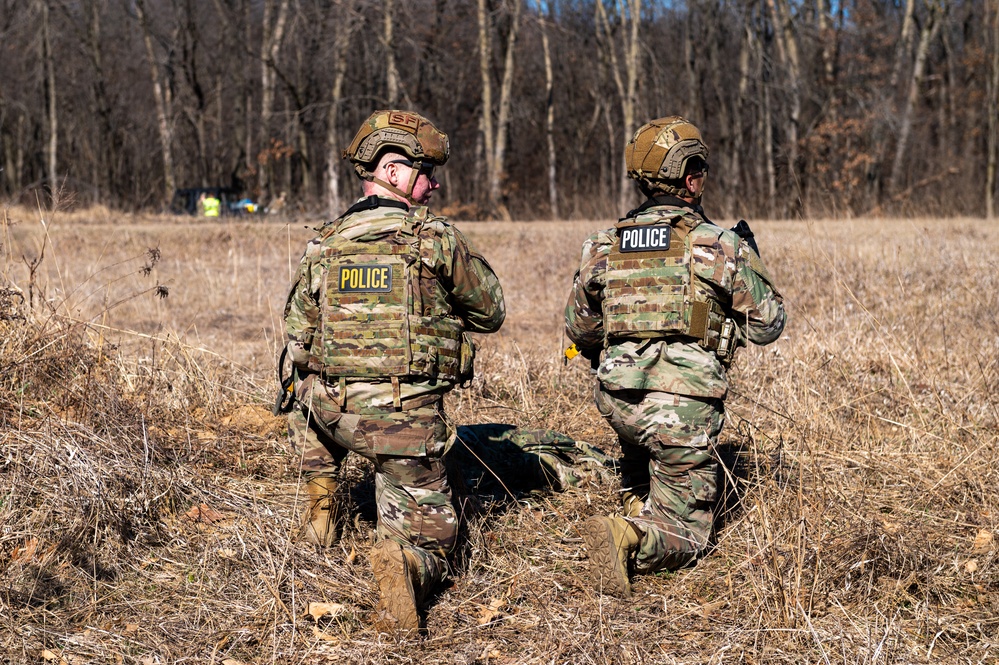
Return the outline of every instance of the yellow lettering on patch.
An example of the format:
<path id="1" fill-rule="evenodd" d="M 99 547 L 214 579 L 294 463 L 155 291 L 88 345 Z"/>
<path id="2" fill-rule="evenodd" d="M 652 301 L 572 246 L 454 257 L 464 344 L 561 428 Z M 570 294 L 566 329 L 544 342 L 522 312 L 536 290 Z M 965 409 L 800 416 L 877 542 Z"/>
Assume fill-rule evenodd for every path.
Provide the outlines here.
<path id="1" fill-rule="evenodd" d="M 380 264 L 365 264 L 361 265 L 341 266 L 338 281 L 340 292 L 390 292 L 392 288 L 392 277 L 391 266 Z"/>

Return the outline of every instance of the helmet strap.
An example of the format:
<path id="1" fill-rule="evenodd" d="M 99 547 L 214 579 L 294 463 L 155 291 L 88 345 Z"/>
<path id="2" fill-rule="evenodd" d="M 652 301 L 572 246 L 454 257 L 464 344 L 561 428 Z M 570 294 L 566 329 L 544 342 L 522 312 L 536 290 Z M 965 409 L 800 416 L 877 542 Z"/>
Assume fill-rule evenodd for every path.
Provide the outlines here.
<path id="1" fill-rule="evenodd" d="M 411 206 L 420 206 L 419 202 L 413 198 L 412 194 L 423 163 L 422 160 L 415 160 L 411 169 L 411 174 L 408 182 L 406 192 L 382 179 L 377 177 L 371 172 L 366 170 L 362 177 L 366 180 L 373 182 L 403 197 Z"/>
<path id="2" fill-rule="evenodd" d="M 701 197 L 700 195 L 695 196 L 684 187 L 677 187 L 665 184 L 663 181 L 656 181 L 649 179 L 644 179 L 643 182 L 649 190 L 661 192 L 673 196 L 684 199 L 691 198 L 696 203 L 700 201 Z"/>

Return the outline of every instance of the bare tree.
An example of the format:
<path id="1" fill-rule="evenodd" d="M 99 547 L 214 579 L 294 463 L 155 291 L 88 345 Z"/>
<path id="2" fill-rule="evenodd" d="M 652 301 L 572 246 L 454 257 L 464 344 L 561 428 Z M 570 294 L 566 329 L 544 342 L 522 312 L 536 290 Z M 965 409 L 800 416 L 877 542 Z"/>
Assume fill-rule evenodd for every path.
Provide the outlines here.
<path id="1" fill-rule="evenodd" d="M 333 70 L 333 80 L 329 94 L 329 106 L 325 142 L 325 149 L 327 161 L 326 184 L 326 208 L 330 216 L 336 217 L 342 208 L 342 196 L 340 192 L 338 172 L 342 157 L 339 139 L 339 122 L 343 91 L 347 68 L 347 55 L 351 46 L 351 38 L 359 21 L 359 17 L 354 6 L 354 0 L 345 0 L 341 5 L 342 13 L 334 23 L 332 62 Z"/>
<path id="2" fill-rule="evenodd" d="M 895 58 L 889 83 L 889 89 L 893 91 L 897 89 L 902 70 L 911 50 L 915 29 L 915 10 L 916 0 L 905 0 L 905 10 L 902 21 L 901 34 L 896 46 Z"/>
<path id="3" fill-rule="evenodd" d="M 548 157 L 548 190 L 550 214 L 556 220 L 560 218 L 558 201 L 556 152 L 554 134 L 554 81 L 551 52 L 548 36 L 548 18 L 541 13 L 538 20 L 541 32 L 544 56 L 545 78 L 545 133 Z M 550 15 L 552 11 L 550 0 L 547 8 Z"/>
<path id="4" fill-rule="evenodd" d="M 508 0 L 512 6 L 505 48 L 496 121 L 494 126 L 491 72 L 492 51 L 491 26 L 491 12 L 487 11 L 487 0 L 478 0 L 478 11 L 480 67 L 482 86 L 482 104 L 481 125 L 484 141 L 488 188 L 488 199 L 491 210 L 497 213 L 504 219 L 509 219 L 509 212 L 502 198 L 502 187 L 505 174 L 505 164 L 508 130 L 512 100 L 511 96 L 514 71 L 514 52 L 518 34 L 523 0 Z"/>
<path id="5" fill-rule="evenodd" d="M 164 174 L 162 197 L 161 201 L 164 205 L 170 201 L 176 188 L 172 150 L 172 128 L 171 117 L 172 99 L 170 85 L 164 86 L 161 79 L 160 66 L 155 52 L 150 24 L 145 6 L 144 0 L 134 0 L 135 13 L 141 28 L 153 90 Z"/>
<path id="6" fill-rule="evenodd" d="M 58 124 L 57 91 L 50 18 L 48 0 L 36 0 L 36 6 L 39 12 L 41 20 L 41 57 L 44 69 L 47 141 L 45 153 L 46 157 L 46 172 L 53 203 L 57 204 L 58 190 L 57 156 L 58 148 Z"/>
<path id="7" fill-rule="evenodd" d="M 996 189 L 997 163 L 999 159 L 999 3 L 993 2 L 986 3 L 991 13 L 991 71 L 989 77 L 989 88 L 986 100 L 986 113 L 988 120 L 987 153 L 987 161 L 985 187 L 986 217 L 990 220 L 994 219 L 996 215 L 995 207 Z"/>
<path id="8" fill-rule="evenodd" d="M 382 0 L 383 22 L 383 43 L 386 68 L 386 101 L 389 108 L 395 108 L 399 99 L 399 75 L 396 63 L 393 32 L 394 24 L 394 0 Z"/>
<path id="9" fill-rule="evenodd" d="M 613 0 L 613 24 L 603 0 L 595 0 L 597 39 L 610 66 L 610 70 L 618 97 L 622 116 L 622 127 L 623 141 L 617 145 L 622 160 L 618 185 L 619 210 L 629 210 L 633 195 L 623 163 L 623 149 L 634 133 L 639 61 L 639 28 L 641 21 L 642 0 Z M 620 44 L 616 43 L 615 32 L 620 40 Z"/>
<path id="10" fill-rule="evenodd" d="M 891 190 L 897 193 L 901 184 L 904 157 L 905 157 L 912 128 L 914 110 L 920 94 L 928 57 L 930 44 L 938 32 L 942 10 L 940 2 L 932 1 L 929 6 L 928 15 L 920 31 L 920 37 L 915 57 L 912 74 L 909 83 L 908 92 L 902 112 L 896 148 L 890 178 Z"/>
<path id="11" fill-rule="evenodd" d="M 766 0 L 774 27 L 774 38 L 782 67 L 787 76 L 787 90 L 789 102 L 789 118 L 786 143 L 789 183 L 796 193 L 795 197 L 785 197 L 784 201 L 793 200 L 798 204 L 794 207 L 800 210 L 800 183 L 798 169 L 802 101 L 801 86 L 801 66 L 798 45 L 795 37 L 790 9 L 786 0 Z"/>
<path id="12" fill-rule="evenodd" d="M 729 181 L 733 186 L 732 196 L 741 203 L 747 197 L 739 196 L 746 188 L 746 182 L 742 175 L 743 164 L 742 159 L 744 148 L 744 135 L 742 124 L 744 117 L 744 110 L 748 100 L 750 79 L 751 56 L 753 48 L 753 37 L 750 18 L 753 3 L 746 7 L 741 28 L 740 50 L 738 61 L 738 82 L 732 117 L 732 142 L 727 169 L 729 173 Z M 731 204 L 734 211 L 736 204 Z"/>
<path id="13" fill-rule="evenodd" d="M 278 57 L 285 30 L 289 7 L 289 0 L 264 0 L 260 49 L 261 73 L 261 113 L 259 150 L 265 152 L 269 150 L 271 138 L 271 121 L 274 110 Z M 264 163 L 259 165 L 258 176 L 258 185 L 261 196 L 268 196 L 271 178 L 271 171 L 273 160 L 265 158 Z"/>

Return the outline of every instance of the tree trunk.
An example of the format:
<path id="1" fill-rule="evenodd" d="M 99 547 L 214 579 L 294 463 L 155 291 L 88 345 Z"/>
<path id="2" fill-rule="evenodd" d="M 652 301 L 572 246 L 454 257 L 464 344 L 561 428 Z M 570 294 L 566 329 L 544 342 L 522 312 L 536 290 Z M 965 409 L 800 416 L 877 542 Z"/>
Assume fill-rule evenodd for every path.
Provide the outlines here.
<path id="1" fill-rule="evenodd" d="M 915 0 L 906 0 L 906 5 L 902 25 L 900 38 L 898 42 L 893 68 L 889 81 L 889 89 L 893 95 L 897 88 L 902 68 L 906 60 L 911 49 L 911 44 L 915 28 Z"/>
<path id="2" fill-rule="evenodd" d="M 723 72 L 722 56 L 720 50 L 724 37 L 720 32 L 718 22 L 707 21 L 707 51 L 712 87 L 717 99 L 717 113 L 720 135 L 715 149 L 721 158 L 730 158 L 733 152 L 734 137 L 739 131 L 737 118 L 733 117 L 731 105 L 739 103 L 726 94 Z M 720 193 L 718 198 L 712 197 L 722 209 L 723 216 L 728 217 L 732 215 L 733 199 L 736 190 L 734 179 L 738 176 L 729 168 L 724 168 L 718 175 L 718 188 L 713 191 Z M 694 123 L 703 122 L 702 118 L 697 118 Z M 730 63 L 724 63 L 724 67 L 731 67 Z M 710 6 L 709 11 L 716 9 Z M 745 49 L 744 43 L 741 49 Z"/>
<path id="3" fill-rule="evenodd" d="M 502 188 L 505 177 L 505 156 L 512 98 L 512 88 L 514 69 L 514 54 L 518 33 L 523 0 L 513 0 L 513 11 L 507 40 L 500 86 L 500 95 L 495 126 L 492 117 L 492 92 L 490 66 L 492 57 L 490 33 L 491 25 L 486 9 L 485 0 L 479 0 L 478 6 L 480 60 L 480 73 L 482 77 L 483 108 L 481 122 L 485 143 L 489 205 L 492 213 L 497 214 L 505 220 L 509 220 L 509 213 L 503 200 Z"/>
<path id="4" fill-rule="evenodd" d="M 624 72 L 621 71 L 609 19 L 602 1 L 595 2 L 597 18 L 596 22 L 598 42 L 604 48 L 609 60 L 612 75 L 618 94 L 622 115 L 623 140 L 619 147 L 621 166 L 619 170 L 619 193 L 618 207 L 622 212 L 630 209 L 634 196 L 623 160 L 623 154 L 626 144 L 631 139 L 635 129 L 635 108 L 637 100 L 637 88 L 639 57 L 639 43 L 638 39 L 641 14 L 642 0 L 616 0 L 615 4 L 621 28 L 621 47 Z"/>
<path id="5" fill-rule="evenodd" d="M 276 67 L 289 7 L 289 0 L 265 0 L 263 10 L 261 47 L 260 51 L 261 69 L 261 117 L 259 148 L 266 156 L 262 163 L 258 164 L 258 186 L 261 199 L 270 198 L 270 182 L 272 178 L 273 162 L 269 153 L 271 146 L 271 122 L 273 115 L 277 80 Z M 278 2 L 275 19 L 275 2 Z"/>
<path id="6" fill-rule="evenodd" d="M 997 165 L 999 161 L 999 3 L 993 2 L 987 2 L 992 8 L 992 35 L 991 46 L 992 50 L 991 69 L 989 80 L 989 89 L 986 102 L 986 112 L 988 120 L 987 153 L 987 163 L 985 189 L 986 215 L 989 220 L 995 219 L 996 213 L 995 208 Z"/>
<path id="7" fill-rule="evenodd" d="M 727 165 L 729 173 L 729 182 L 732 183 L 735 215 L 744 214 L 739 211 L 739 204 L 747 204 L 747 197 L 743 194 L 749 190 L 747 179 L 743 177 L 741 160 L 744 147 L 744 142 L 742 129 L 743 116 L 749 91 L 751 50 L 753 46 L 754 38 L 750 23 L 750 17 L 752 9 L 751 5 L 746 7 L 738 65 L 739 79 L 733 114 L 733 140 L 730 158 Z"/>
<path id="8" fill-rule="evenodd" d="M 837 30 L 833 26 L 831 13 L 832 9 L 830 0 L 819 0 L 818 15 L 819 36 L 821 44 L 822 69 L 822 81 L 826 94 L 831 94 L 836 81 L 836 65 L 838 57 L 839 45 Z M 842 5 L 840 1 L 838 11 L 843 12 Z M 836 112 L 835 107 L 831 113 Z"/>
<path id="9" fill-rule="evenodd" d="M 482 89 L 482 105 L 480 119 L 480 128 L 483 139 L 484 161 L 486 169 L 487 195 L 490 206 L 494 205 L 492 198 L 492 184 L 495 169 L 494 158 L 494 139 L 492 115 L 492 90 L 490 70 L 490 64 L 492 55 L 490 39 L 490 26 L 486 4 L 486 0 L 478 0 L 477 5 L 478 35 L 480 62 L 480 73 Z"/>
<path id="10" fill-rule="evenodd" d="M 395 108 L 399 98 L 399 78 L 396 63 L 393 42 L 394 0 L 382 0 L 383 8 L 383 38 L 384 56 L 386 63 L 386 100 L 389 108 Z"/>
<path id="11" fill-rule="evenodd" d="M 694 34 L 695 26 L 701 23 L 695 19 L 695 12 L 691 9 L 693 3 L 689 3 L 684 24 L 684 60 L 687 88 L 687 112 L 694 123 L 703 122 L 703 113 L 701 107 L 701 92 L 699 78 L 697 70 L 698 48 L 694 46 Z"/>
<path id="12" fill-rule="evenodd" d="M 46 175 L 52 200 L 53 209 L 58 206 L 59 190 L 57 171 L 58 127 L 57 98 L 57 91 L 54 68 L 54 56 L 52 49 L 51 28 L 48 4 L 47 0 L 38 0 L 37 4 L 41 15 L 41 23 L 42 39 L 41 43 L 45 90 L 47 139 L 45 152 L 46 160 Z"/>
<path id="13" fill-rule="evenodd" d="M 490 182 L 490 199 L 498 203 L 500 207 L 501 216 L 508 221 L 510 216 L 505 201 L 501 200 L 502 193 L 501 189 L 505 178 L 505 160 L 512 102 L 512 87 L 514 71 L 514 52 L 519 29 L 521 10 L 524 0 L 512 0 L 514 6 L 510 29 L 508 33 L 500 95 L 497 124 L 496 128 L 497 134 L 494 146 L 495 151 L 493 177 Z"/>
<path id="14" fill-rule="evenodd" d="M 940 128 L 940 147 L 939 152 L 944 164 L 956 164 L 957 148 L 960 138 L 956 130 L 956 123 L 957 115 L 955 111 L 954 97 L 953 92 L 956 80 L 954 65 L 957 56 L 952 45 L 949 31 L 945 29 L 940 32 L 943 49 L 943 74 L 941 83 L 939 87 L 940 99 L 938 111 L 938 121 Z M 941 22 L 945 25 L 950 22 L 949 9 L 945 4 L 942 8 Z"/>
<path id="15" fill-rule="evenodd" d="M 20 174 L 17 168 L 15 154 L 21 144 L 22 139 L 20 127 L 23 123 L 23 113 L 15 112 L 16 122 L 19 129 L 16 133 L 11 130 L 7 133 L 3 130 L 8 127 L 8 105 L 5 99 L 2 87 L 0 87 L 0 157 L 3 165 L 0 169 L 0 192 L 5 192 L 14 195 L 20 187 Z M 10 140 L 5 139 L 7 135 L 11 136 Z"/>
<path id="16" fill-rule="evenodd" d="M 335 22 L 332 56 L 334 75 L 329 98 L 330 104 L 327 116 L 326 147 L 326 203 L 328 212 L 331 217 L 338 217 L 342 210 L 343 204 L 338 174 L 342 158 L 341 147 L 338 140 L 339 120 L 339 111 L 343 95 L 343 88 L 347 67 L 347 54 L 351 45 L 351 39 L 357 24 L 357 17 L 352 1 L 342 4 L 343 15 Z"/>
<path id="17" fill-rule="evenodd" d="M 172 128 L 170 123 L 171 109 L 171 98 L 169 86 L 163 86 L 152 40 L 152 36 L 143 0 L 135 0 L 136 13 L 142 32 L 153 89 L 158 131 L 160 139 L 164 176 L 164 187 L 161 203 L 165 205 L 169 204 L 175 189 L 175 179 L 172 152 Z"/>
<path id="18" fill-rule="evenodd" d="M 913 120 L 913 112 L 917 103 L 925 71 L 930 44 L 935 37 L 939 27 L 939 5 L 935 2 L 930 5 L 928 17 L 921 30 L 919 43 L 916 54 L 906 102 L 903 109 L 890 180 L 892 192 L 897 192 L 901 185 L 903 164 L 911 132 Z"/>
<path id="19" fill-rule="evenodd" d="M 773 218 L 776 199 L 776 177 L 773 148 L 773 129 L 770 86 L 767 82 L 762 85 L 762 112 L 759 120 L 761 125 L 759 134 L 763 143 L 761 153 L 764 160 L 764 171 L 766 178 L 766 185 L 767 199 L 764 204 L 769 217 Z"/>
<path id="20" fill-rule="evenodd" d="M 800 195 L 801 191 L 798 168 L 801 113 L 801 74 L 799 53 L 787 0 L 767 0 L 774 26 L 774 36 L 780 61 L 788 76 L 789 116 L 786 144 L 788 167 L 788 187 L 793 189 L 794 197 L 785 197 L 784 201 L 795 200 L 795 211 L 800 211 L 801 204 Z"/>
<path id="21" fill-rule="evenodd" d="M 543 16 L 539 18 L 544 56 L 546 91 L 545 97 L 546 101 L 546 118 L 545 131 L 548 155 L 548 189 L 550 212 L 552 219 L 558 220 L 560 217 L 558 203 L 556 154 L 554 138 L 554 127 L 553 70 L 547 28 L 547 19 Z"/>

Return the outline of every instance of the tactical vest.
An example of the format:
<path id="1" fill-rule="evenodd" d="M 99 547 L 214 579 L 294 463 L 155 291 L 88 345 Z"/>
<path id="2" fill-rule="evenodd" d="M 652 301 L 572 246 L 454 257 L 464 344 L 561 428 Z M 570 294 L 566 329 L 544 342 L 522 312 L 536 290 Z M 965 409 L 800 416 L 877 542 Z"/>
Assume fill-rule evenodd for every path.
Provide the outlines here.
<path id="1" fill-rule="evenodd" d="M 652 210 L 616 223 L 617 235 L 607 259 L 606 283 L 602 308 L 606 344 L 622 338 L 650 339 L 676 337 L 699 343 L 702 347 L 716 352 L 722 358 L 727 358 L 734 325 L 726 322 L 724 311 L 711 286 L 696 279 L 692 257 L 690 232 L 703 222 L 678 210 Z"/>
<path id="2" fill-rule="evenodd" d="M 425 207 L 406 214 L 398 214 L 399 224 L 352 239 L 340 234 L 336 223 L 323 240 L 320 262 L 326 279 L 321 294 L 321 325 L 312 347 L 313 362 L 317 361 L 325 378 L 365 377 L 372 378 L 392 378 L 415 377 L 456 381 L 459 375 L 463 325 L 460 319 L 451 316 L 445 293 L 437 281 L 432 264 L 434 249 L 444 231 L 443 223 L 434 218 L 427 219 Z"/>

